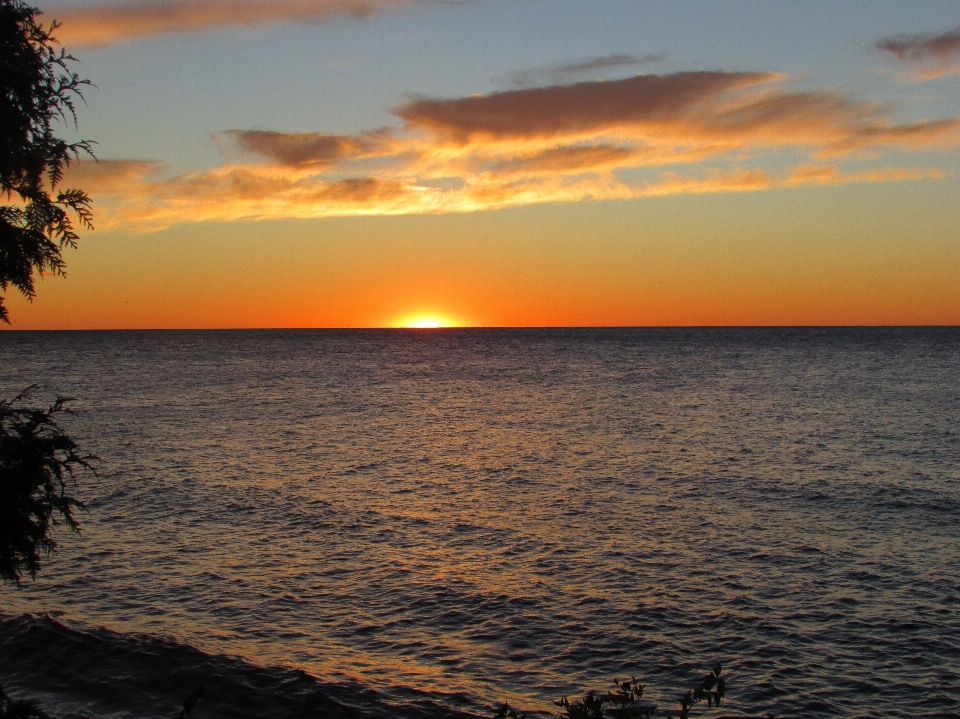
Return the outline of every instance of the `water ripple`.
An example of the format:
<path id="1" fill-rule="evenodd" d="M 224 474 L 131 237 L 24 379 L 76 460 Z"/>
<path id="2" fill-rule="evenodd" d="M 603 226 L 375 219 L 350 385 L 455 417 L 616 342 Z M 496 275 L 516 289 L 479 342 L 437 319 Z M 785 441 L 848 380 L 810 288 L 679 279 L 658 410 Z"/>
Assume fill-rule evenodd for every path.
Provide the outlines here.
<path id="1" fill-rule="evenodd" d="M 951 329 L 616 330 L 0 333 L 0 384 L 6 397 L 33 382 L 83 400 L 70 430 L 106 461 L 102 479 L 81 487 L 90 508 L 81 538 L 69 537 L 35 583 L 20 592 L 0 588 L 1 605 L 36 617 L 0 619 L 0 637 L 30 659 L 20 670 L 0 660 L 0 679 L 66 711 L 134 712 L 149 716 L 144 700 L 125 693 L 108 707 L 73 680 L 45 690 L 44 646 L 98 646 L 88 672 L 106 679 L 186 664 L 226 682 L 277 694 L 284 708 L 322 702 L 378 715 L 452 716 L 502 700 L 543 711 L 555 697 L 630 674 L 644 677 L 663 706 L 719 659 L 729 674 L 731 710 L 810 716 L 949 716 L 960 659 L 960 331 Z M 211 715 L 258 716 L 264 704 L 245 705 L 210 705 Z"/>

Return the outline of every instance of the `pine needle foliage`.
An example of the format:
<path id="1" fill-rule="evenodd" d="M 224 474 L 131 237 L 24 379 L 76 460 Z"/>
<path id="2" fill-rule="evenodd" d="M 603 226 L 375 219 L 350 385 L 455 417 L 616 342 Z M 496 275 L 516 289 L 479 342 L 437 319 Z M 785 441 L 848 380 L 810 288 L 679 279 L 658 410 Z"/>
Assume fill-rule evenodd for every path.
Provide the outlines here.
<path id="1" fill-rule="evenodd" d="M 71 143 L 56 136 L 53 126 L 58 122 L 76 124 L 76 101 L 83 99 L 82 90 L 91 83 L 70 69 L 76 60 L 59 45 L 53 34 L 59 25 L 54 21 L 46 27 L 39 22 L 40 11 L 19 0 L 0 0 L 0 195 L 13 204 L 0 205 L 0 291 L 5 292 L 11 285 L 30 300 L 35 296 L 34 273 L 65 274 L 61 251 L 66 247 L 75 248 L 78 236 L 73 224 L 73 215 L 82 227 L 92 228 L 91 200 L 83 190 L 58 188 L 71 161 L 85 154 L 93 157 L 92 143 L 84 140 Z M 8 312 L 0 294 L 0 320 L 9 324 Z"/>
<path id="2" fill-rule="evenodd" d="M 24 573 L 34 579 L 41 566 L 41 557 L 56 551 L 57 543 L 52 535 L 53 529 L 61 523 L 77 533 L 80 528 L 74 512 L 85 508 L 83 504 L 68 494 L 70 485 L 75 483 L 75 474 L 79 469 L 96 473 L 94 466 L 97 456 L 81 453 L 77 445 L 57 423 L 58 416 L 72 413 L 68 406 L 70 399 L 58 396 L 53 404 L 46 409 L 24 407 L 23 402 L 31 387 L 10 401 L 0 400 L 0 580 L 20 586 Z"/>

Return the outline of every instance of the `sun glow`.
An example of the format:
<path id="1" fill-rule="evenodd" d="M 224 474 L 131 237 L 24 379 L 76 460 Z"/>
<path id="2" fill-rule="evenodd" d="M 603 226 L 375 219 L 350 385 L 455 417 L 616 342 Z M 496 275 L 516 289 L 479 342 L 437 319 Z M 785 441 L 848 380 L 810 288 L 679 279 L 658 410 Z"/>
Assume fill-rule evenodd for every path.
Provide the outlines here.
<path id="1" fill-rule="evenodd" d="M 425 314 L 408 315 L 393 324 L 397 328 L 420 329 L 432 329 L 456 327 L 461 326 L 460 323 L 448 317 L 437 314 Z"/>

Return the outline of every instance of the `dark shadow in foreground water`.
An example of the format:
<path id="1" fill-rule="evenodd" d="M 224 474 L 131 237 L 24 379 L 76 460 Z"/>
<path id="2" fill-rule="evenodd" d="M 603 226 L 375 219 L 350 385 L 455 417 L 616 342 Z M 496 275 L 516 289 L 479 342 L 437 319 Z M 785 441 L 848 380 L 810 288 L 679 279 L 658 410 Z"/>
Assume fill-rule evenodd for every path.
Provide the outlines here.
<path id="1" fill-rule="evenodd" d="M 237 657 L 209 654 L 172 640 L 118 634 L 105 629 L 86 632 L 67 627 L 49 617 L 0 615 L 0 682 L 7 693 L 19 700 L 30 700 L 55 717 L 102 716 L 172 719 L 176 717 L 184 699 L 202 679 L 206 691 L 194 714 L 205 719 L 241 719 L 248 718 L 295 719 L 312 716 L 333 719 L 383 719 L 401 716 L 416 719 L 476 719 L 475 714 L 450 710 L 429 694 L 410 690 L 402 703 L 391 701 L 378 691 L 358 684 L 327 684 L 302 671 L 284 667 L 259 667 Z"/>

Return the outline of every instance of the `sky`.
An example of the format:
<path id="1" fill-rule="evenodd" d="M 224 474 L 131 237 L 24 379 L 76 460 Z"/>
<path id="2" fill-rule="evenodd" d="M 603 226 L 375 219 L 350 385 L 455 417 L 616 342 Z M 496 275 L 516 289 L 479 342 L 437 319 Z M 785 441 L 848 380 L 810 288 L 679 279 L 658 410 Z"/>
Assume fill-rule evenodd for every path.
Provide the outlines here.
<path id="1" fill-rule="evenodd" d="M 64 186 L 84 188 L 94 199 L 94 231 L 83 233 L 77 250 L 65 250 L 66 277 L 44 276 L 31 303 L 9 290 L 6 299 L 14 329 L 297 327 L 374 327 L 412 325 L 525 326 L 830 325 L 960 324 L 960 5 L 955 0 L 899 2 L 588 0 L 54 0 L 38 4 L 92 86 L 64 137 L 95 140 L 97 160 L 74 162 Z"/>

